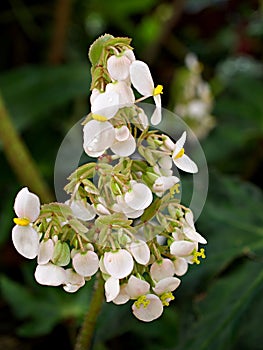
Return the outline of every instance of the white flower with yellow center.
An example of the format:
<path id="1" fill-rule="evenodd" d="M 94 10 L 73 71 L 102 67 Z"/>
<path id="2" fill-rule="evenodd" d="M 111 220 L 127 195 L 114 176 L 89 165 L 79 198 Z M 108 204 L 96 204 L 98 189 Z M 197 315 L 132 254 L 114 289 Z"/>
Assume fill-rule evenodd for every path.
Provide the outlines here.
<path id="1" fill-rule="evenodd" d="M 186 172 L 193 173 L 194 173 L 198 172 L 198 168 L 196 164 L 185 154 L 185 151 L 183 147 L 185 143 L 186 139 L 186 132 L 184 132 L 178 141 L 175 143 L 172 155 L 172 158 L 174 163 L 177 167 L 178 168 Z"/>
<path id="2" fill-rule="evenodd" d="M 156 125 L 160 123 L 162 118 L 161 113 L 161 98 L 160 94 L 162 94 L 163 87 L 160 85 L 154 86 L 154 84 L 149 67 L 144 61 L 135 60 L 130 66 L 130 75 L 131 81 L 134 87 L 140 94 L 144 96 L 144 98 L 153 97 L 155 102 L 156 108 L 151 118 L 151 124 Z"/>
<path id="3" fill-rule="evenodd" d="M 39 235 L 35 229 L 30 225 L 39 217 L 40 211 L 40 201 L 37 195 L 29 192 L 27 186 L 19 191 L 15 199 L 14 208 L 17 218 L 14 218 L 14 222 L 16 225 L 12 231 L 12 240 L 15 247 L 18 252 L 26 258 L 33 259 L 37 256 L 39 248 Z"/>
<path id="4" fill-rule="evenodd" d="M 102 121 L 102 122 L 110 119 L 113 118 L 118 111 L 119 109 L 119 95 L 117 92 L 113 91 L 106 91 L 96 95 L 92 100 L 91 107 L 92 116 L 94 120 Z"/>
<path id="5" fill-rule="evenodd" d="M 132 306 L 132 310 L 135 317 L 142 321 L 146 322 L 150 322 L 160 317 L 163 312 L 163 304 L 159 297 L 157 295 L 153 294 L 149 294 L 139 297 L 138 299 Z"/>

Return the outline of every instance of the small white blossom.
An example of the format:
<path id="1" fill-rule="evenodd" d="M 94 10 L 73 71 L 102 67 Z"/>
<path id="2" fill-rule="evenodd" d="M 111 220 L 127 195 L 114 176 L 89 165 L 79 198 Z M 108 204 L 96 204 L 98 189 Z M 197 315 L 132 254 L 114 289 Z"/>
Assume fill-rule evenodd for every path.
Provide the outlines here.
<path id="1" fill-rule="evenodd" d="M 54 251 L 54 243 L 52 239 L 48 239 L 46 240 L 42 240 L 40 244 L 39 245 L 39 249 L 37 259 L 37 263 L 40 265 L 47 264 L 51 259 L 53 255 Z"/>
<path id="2" fill-rule="evenodd" d="M 69 293 L 73 293 L 77 291 L 80 288 L 85 285 L 85 281 L 84 277 L 75 272 L 72 268 L 70 268 L 65 270 L 66 274 L 66 279 L 64 283 L 63 289 L 67 292 Z"/>
<path id="3" fill-rule="evenodd" d="M 151 204 L 153 197 L 152 193 L 148 186 L 142 183 L 132 182 L 131 185 L 131 190 L 126 193 L 124 197 L 126 204 L 130 207 L 135 210 L 141 210 L 146 208 Z"/>
<path id="4" fill-rule="evenodd" d="M 161 280 L 156 283 L 155 287 L 153 287 L 153 291 L 158 295 L 162 295 L 164 293 L 171 292 L 178 288 L 181 282 L 177 277 L 167 277 Z"/>
<path id="5" fill-rule="evenodd" d="M 58 286 L 66 282 L 66 271 L 60 266 L 55 265 L 51 263 L 48 263 L 44 265 L 38 265 L 35 271 L 35 278 L 38 283 L 43 285 L 54 286 Z"/>
<path id="6" fill-rule="evenodd" d="M 143 265 L 147 265 L 150 259 L 150 250 L 146 242 L 142 241 L 143 240 L 138 240 L 134 242 L 133 242 L 129 245 L 129 249 L 133 256 L 136 262 Z"/>
<path id="7" fill-rule="evenodd" d="M 115 278 L 111 276 L 112 277 L 109 277 L 105 283 L 104 287 L 105 289 L 105 293 L 107 303 L 112 301 L 119 295 L 120 289 L 119 279 Z"/>
<path id="8" fill-rule="evenodd" d="M 102 93 L 101 93 L 94 98 L 93 102 L 91 105 L 91 111 L 93 114 L 93 118 L 101 121 L 105 121 L 115 116 L 119 109 L 119 94 L 114 91 L 106 91 Z"/>
<path id="9" fill-rule="evenodd" d="M 184 153 L 184 149 L 183 147 L 185 143 L 186 139 L 186 132 L 184 132 L 180 138 L 175 144 L 175 146 L 173 150 L 172 158 L 175 165 L 180 169 L 187 172 L 191 173 L 195 173 L 199 170 L 196 164 Z"/>
<path id="10" fill-rule="evenodd" d="M 84 253 L 79 252 L 74 255 L 72 259 L 72 264 L 74 268 L 74 269 L 78 274 L 82 276 L 87 277 L 94 275 L 98 270 L 99 266 L 99 261 L 98 257 L 96 253 L 92 251 L 88 251 Z"/>
<path id="11" fill-rule="evenodd" d="M 147 282 L 136 277 L 132 275 L 130 277 L 126 286 L 126 292 L 129 296 L 130 299 L 136 299 L 143 295 L 148 294 L 150 290 L 150 284 Z"/>
<path id="12" fill-rule="evenodd" d="M 144 299 L 140 298 L 132 305 L 132 310 L 135 317 L 142 321 L 146 322 L 150 322 L 160 317 L 163 312 L 163 306 L 162 302 L 159 297 L 153 294 L 147 294 Z"/>
<path id="13" fill-rule="evenodd" d="M 153 280 L 157 282 L 165 278 L 169 277 L 173 277 L 175 270 L 173 262 L 170 259 L 166 258 L 161 261 L 162 262 L 157 262 L 157 261 L 152 264 L 150 270 L 150 274 Z"/>
<path id="14" fill-rule="evenodd" d="M 120 249 L 114 252 L 105 252 L 103 261 L 104 265 L 105 268 L 109 275 L 117 279 L 121 279 L 126 277 L 131 273 L 133 269 L 134 263 L 133 259 L 131 255 L 127 250 L 123 249 Z"/>

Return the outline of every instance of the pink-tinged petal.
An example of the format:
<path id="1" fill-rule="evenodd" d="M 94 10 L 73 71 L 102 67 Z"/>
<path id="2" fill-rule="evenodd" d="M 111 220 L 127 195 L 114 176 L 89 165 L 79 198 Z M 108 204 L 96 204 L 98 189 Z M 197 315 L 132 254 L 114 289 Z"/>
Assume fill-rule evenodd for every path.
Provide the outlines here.
<path id="1" fill-rule="evenodd" d="M 40 201 L 38 196 L 33 193 L 29 192 L 27 187 L 20 189 L 15 199 L 14 208 L 16 215 L 20 218 L 27 218 L 31 221 L 29 222 L 34 222 L 38 217 L 40 213 Z"/>
<path id="2" fill-rule="evenodd" d="M 143 265 L 149 264 L 148 263 L 150 259 L 150 250 L 146 242 L 142 241 L 143 240 L 139 240 L 135 242 L 132 242 L 129 247 L 132 254 L 136 262 Z"/>
<path id="3" fill-rule="evenodd" d="M 131 62 L 127 56 L 125 55 L 121 56 L 117 56 L 113 55 L 107 60 L 107 69 L 110 75 L 113 80 L 117 80 L 119 81 L 127 79 L 129 75 L 129 69 Z"/>
<path id="4" fill-rule="evenodd" d="M 132 62 L 136 60 L 133 50 L 129 49 L 124 51 L 124 55 L 131 61 L 129 62 Z"/>
<path id="5" fill-rule="evenodd" d="M 104 92 L 97 96 L 94 100 L 91 106 L 91 112 L 95 114 L 99 114 L 107 119 L 111 119 L 118 112 L 119 108 L 119 94 L 113 91 L 107 91 L 109 92 Z"/>
<path id="6" fill-rule="evenodd" d="M 12 230 L 12 239 L 14 246 L 18 252 L 20 254 L 25 257 L 29 259 L 33 259 L 37 256 L 39 247 L 39 236 L 35 229 L 32 227 L 28 225 L 29 226 L 20 226 L 16 225 Z"/>
<path id="7" fill-rule="evenodd" d="M 80 288 L 85 285 L 85 281 L 84 277 L 78 274 L 71 268 L 65 270 L 66 274 L 66 277 L 65 284 L 63 287 L 64 290 L 69 293 L 73 293 L 77 291 Z"/>
<path id="8" fill-rule="evenodd" d="M 130 191 L 126 193 L 124 197 L 126 204 L 130 207 L 135 210 L 141 210 L 146 208 L 151 204 L 153 197 L 151 190 L 145 184 L 139 183 L 135 183 Z"/>
<path id="9" fill-rule="evenodd" d="M 157 295 L 160 295 L 167 292 L 171 292 L 178 288 L 181 282 L 177 277 L 168 277 L 166 278 L 165 278 L 156 283 L 155 288 L 154 286 L 153 290 Z"/>
<path id="10" fill-rule="evenodd" d="M 137 299 L 139 296 L 144 295 L 148 293 L 150 289 L 150 284 L 147 282 L 136 277 L 132 275 L 129 279 L 126 287 L 126 291 L 130 298 L 133 299 Z"/>
<path id="11" fill-rule="evenodd" d="M 130 133 L 129 128 L 125 125 L 123 125 L 123 126 L 115 128 L 116 140 L 119 141 L 124 141 L 128 139 L 130 135 Z"/>
<path id="12" fill-rule="evenodd" d="M 175 274 L 178 276 L 182 276 L 186 273 L 188 269 L 188 265 L 187 261 L 183 258 L 179 257 L 178 256 L 174 262 L 175 272 Z"/>
<path id="13" fill-rule="evenodd" d="M 135 152 L 136 148 L 136 143 L 134 137 L 131 135 L 129 135 L 128 139 L 127 139 L 124 141 L 118 141 L 114 143 L 111 147 L 112 152 L 122 157 L 126 157 L 129 156 Z"/>
<path id="14" fill-rule="evenodd" d="M 72 259 L 72 264 L 76 272 L 82 276 L 87 277 L 94 275 L 98 270 L 99 266 L 99 261 L 98 257 L 96 253 L 92 251 L 87 251 L 89 252 L 75 254 L 73 258 Z"/>
<path id="15" fill-rule="evenodd" d="M 51 259 L 53 255 L 54 249 L 54 243 L 52 239 L 47 239 L 49 240 L 43 240 L 39 245 L 39 249 L 38 253 L 37 262 L 39 265 L 43 265 L 48 263 Z"/>
<path id="16" fill-rule="evenodd" d="M 120 286 L 120 291 L 116 298 L 113 300 L 112 300 L 114 304 L 119 305 L 120 305 L 124 304 L 130 300 L 130 298 L 126 291 L 126 286 L 128 285 L 125 283 Z"/>
<path id="17" fill-rule="evenodd" d="M 134 263 L 133 259 L 131 255 L 128 251 L 124 249 L 121 249 L 115 252 L 106 252 L 104 255 L 103 263 L 104 261 L 104 266 L 109 275 L 117 279 L 121 279 L 126 277 L 131 273 L 133 269 Z"/>
<path id="18" fill-rule="evenodd" d="M 159 297 L 153 294 L 149 294 L 147 295 L 146 296 L 146 300 L 150 303 L 146 306 L 145 307 L 142 303 L 138 308 L 138 304 L 136 301 L 132 306 L 132 310 L 135 317 L 142 321 L 146 322 L 150 322 L 160 317 L 163 311 L 163 305 Z"/>
<path id="19" fill-rule="evenodd" d="M 35 278 L 38 283 L 42 285 L 54 286 L 58 286 L 62 284 L 66 281 L 66 274 L 65 270 L 61 267 L 53 264 L 49 263 L 45 265 L 38 265 L 35 271 Z"/>
<path id="20" fill-rule="evenodd" d="M 155 262 L 151 265 L 150 272 L 152 279 L 158 282 L 159 281 L 163 279 L 168 277 L 172 277 L 174 275 L 175 271 L 173 262 L 169 259 L 164 258 L 159 264 L 159 262 Z"/>
<path id="21" fill-rule="evenodd" d="M 102 153 L 115 142 L 115 130 L 113 126 L 108 122 L 102 122 L 95 120 L 91 120 L 84 126 L 83 131 L 84 136 L 83 145 L 84 150 L 87 154 L 90 152 L 98 152 L 98 154 Z"/>
<path id="22" fill-rule="evenodd" d="M 179 139 L 175 144 L 173 152 L 173 156 L 172 156 L 173 158 L 177 156 L 177 155 L 182 149 L 185 143 L 186 139 L 186 132 L 184 131 L 182 135 Z"/>
<path id="23" fill-rule="evenodd" d="M 115 277 L 112 277 L 108 278 L 104 285 L 105 291 L 106 301 L 109 302 L 113 301 L 118 295 L 120 291 L 119 279 L 113 278 Z"/>
<path id="24" fill-rule="evenodd" d="M 196 247 L 194 243 L 193 242 L 185 241 L 176 241 L 171 244 L 170 249 L 171 254 L 177 256 L 181 256 L 181 257 L 190 255 Z"/>
<path id="25" fill-rule="evenodd" d="M 134 87 L 141 95 L 146 96 L 151 96 L 153 95 L 154 87 L 154 83 L 148 65 L 144 62 L 137 60 L 135 60 L 130 66 L 130 76 L 132 84 Z"/>

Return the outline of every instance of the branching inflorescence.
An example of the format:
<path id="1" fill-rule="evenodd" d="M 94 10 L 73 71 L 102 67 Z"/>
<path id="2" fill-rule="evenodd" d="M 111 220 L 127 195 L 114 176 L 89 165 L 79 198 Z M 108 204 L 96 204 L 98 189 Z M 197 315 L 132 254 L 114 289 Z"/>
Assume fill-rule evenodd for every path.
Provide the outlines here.
<path id="1" fill-rule="evenodd" d="M 161 120 L 161 101 L 162 85 L 155 86 L 148 66 L 144 62 L 136 60 L 128 38 L 116 38 L 107 34 L 95 40 L 90 49 L 89 56 L 92 64 L 91 109 L 83 124 L 83 148 L 87 155 L 96 159 L 81 166 L 70 175 L 69 182 L 65 188 L 70 197 L 67 202 L 45 204 L 41 206 L 38 197 L 25 187 L 17 194 L 14 207 L 17 216 L 12 233 L 13 243 L 18 252 L 28 259 L 38 258 L 35 274 L 36 281 L 43 285 L 58 286 L 62 285 L 65 291 L 72 293 L 79 289 L 97 273 L 101 274 L 104 280 L 106 301 L 121 305 L 133 299 L 132 312 L 138 319 L 148 322 L 158 318 L 170 301 L 174 299 L 173 293 L 181 283 L 179 277 L 187 272 L 189 264 L 200 264 L 200 259 L 205 257 L 203 247 L 199 252 L 199 245 L 207 242 L 195 229 L 192 211 L 182 205 L 176 196 L 179 191 L 179 178 L 173 175 L 172 165 L 191 174 L 199 171 L 196 165 L 185 153 L 186 131 L 175 144 L 167 135 L 151 129 L 147 114 L 137 103 L 149 97 L 153 97 L 156 107 L 150 118 L 151 125 L 157 125 Z M 135 101 L 134 89 L 142 96 Z"/>

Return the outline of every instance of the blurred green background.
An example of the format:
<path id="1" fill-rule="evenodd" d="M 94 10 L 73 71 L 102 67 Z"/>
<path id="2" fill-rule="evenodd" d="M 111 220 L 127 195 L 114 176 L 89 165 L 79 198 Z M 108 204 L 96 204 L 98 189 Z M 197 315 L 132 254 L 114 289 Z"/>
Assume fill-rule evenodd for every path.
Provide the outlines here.
<path id="1" fill-rule="evenodd" d="M 117 306 L 105 304 L 96 329 L 93 350 L 120 349 L 167 350 L 217 350 L 221 349 L 258 350 L 263 349 L 262 332 L 263 302 L 263 206 L 262 183 L 263 161 L 263 5 L 260 1 L 246 0 L 177 0 L 173 1 L 139 0 L 58 0 L 54 1 L 6 0 L 0 3 L 1 42 L 0 47 L 0 90 L 15 127 L 27 145 L 41 173 L 53 190 L 53 172 L 56 152 L 68 129 L 89 111 L 90 66 L 87 57 L 88 47 L 98 36 L 106 32 L 116 36 L 131 36 L 136 57 L 149 63 L 155 82 L 164 85 L 163 105 L 172 110 L 182 101 L 182 90 L 189 82 L 184 60 L 187 53 L 195 53 L 203 67 L 198 77 L 209 83 L 213 97 L 208 110 L 213 117 L 210 127 L 206 129 L 205 116 L 201 116 L 197 126 L 205 129 L 200 140 L 209 166 L 209 191 L 205 207 L 197 222 L 197 228 L 208 240 L 207 259 L 198 266 L 193 266 L 186 276 L 182 276 L 182 284 L 176 293 L 176 297 L 160 319 L 149 324 L 141 323 L 132 316 L 129 305 Z M 76 331 L 88 306 L 92 286 L 88 283 L 73 296 L 57 288 L 39 286 L 33 279 L 35 263 L 20 257 L 13 247 L 10 239 L 11 235 L 14 196 L 23 185 L 17 178 L 7 160 L 0 139 L 0 269 L 0 349 L 43 349 L 49 348 L 72 349 Z"/>

